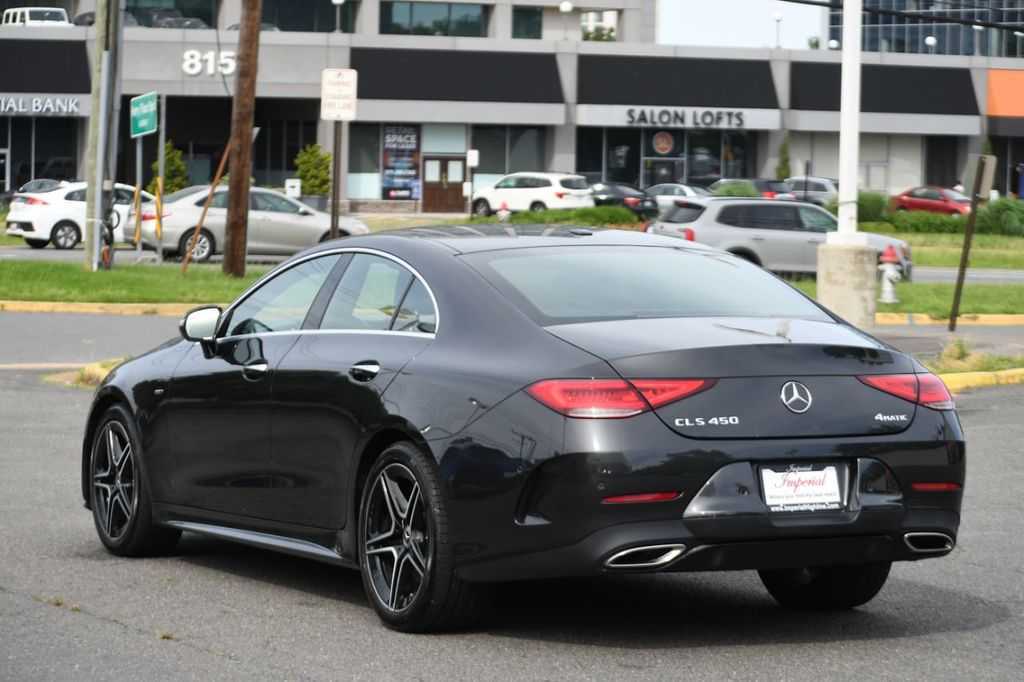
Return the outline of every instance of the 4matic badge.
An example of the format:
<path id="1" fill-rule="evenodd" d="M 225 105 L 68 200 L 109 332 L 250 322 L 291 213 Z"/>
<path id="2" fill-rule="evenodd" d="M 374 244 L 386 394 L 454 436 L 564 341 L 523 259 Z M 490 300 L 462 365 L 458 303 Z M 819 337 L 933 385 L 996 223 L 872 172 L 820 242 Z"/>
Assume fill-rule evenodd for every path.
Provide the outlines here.
<path id="1" fill-rule="evenodd" d="M 890 415 L 878 413 L 874 416 L 874 420 L 883 423 L 909 423 L 909 416 L 904 414 L 892 414 Z"/>

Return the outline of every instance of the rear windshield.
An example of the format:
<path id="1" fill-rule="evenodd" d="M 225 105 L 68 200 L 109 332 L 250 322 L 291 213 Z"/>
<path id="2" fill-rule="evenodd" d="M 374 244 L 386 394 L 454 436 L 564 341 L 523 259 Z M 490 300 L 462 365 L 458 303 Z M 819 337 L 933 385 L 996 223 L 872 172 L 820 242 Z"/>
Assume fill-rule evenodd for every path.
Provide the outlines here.
<path id="1" fill-rule="evenodd" d="M 164 203 L 173 203 L 192 194 L 204 189 L 209 189 L 202 186 L 190 186 L 165 196 L 163 198 Z"/>
<path id="2" fill-rule="evenodd" d="M 609 320 L 687 317 L 792 317 L 827 321 L 831 319 L 818 307 L 788 285 L 750 263 L 729 255 L 655 246 L 566 246 L 516 249 L 468 254 L 462 257 L 527 315 L 542 326 Z"/>
<path id="3" fill-rule="evenodd" d="M 560 183 L 563 188 L 577 190 L 588 189 L 589 185 L 584 177 L 566 177 L 560 179 Z"/>
<path id="4" fill-rule="evenodd" d="M 667 210 L 661 218 L 661 222 L 676 223 L 689 223 L 698 219 L 705 209 L 702 205 L 681 202 L 683 205 L 677 205 Z"/>

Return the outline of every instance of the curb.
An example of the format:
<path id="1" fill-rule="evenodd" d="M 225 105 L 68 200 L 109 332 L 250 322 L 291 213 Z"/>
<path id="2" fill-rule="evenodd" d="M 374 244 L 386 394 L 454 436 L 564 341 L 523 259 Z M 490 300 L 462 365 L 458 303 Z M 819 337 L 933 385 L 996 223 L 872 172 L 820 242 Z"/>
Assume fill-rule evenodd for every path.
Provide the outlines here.
<path id="1" fill-rule="evenodd" d="M 29 301 L 10 301 L 0 300 L 0 311 L 27 313 L 60 313 L 135 316 L 150 316 L 181 317 L 190 310 L 202 304 L 158 303 L 84 303 Z"/>
<path id="2" fill-rule="evenodd" d="M 957 393 L 978 388 L 1006 385 L 1024 384 L 1024 367 L 1006 370 L 987 372 L 967 372 L 943 374 L 939 375 L 951 393 Z"/>
<path id="3" fill-rule="evenodd" d="M 935 318 L 927 314 L 911 313 L 876 313 L 875 324 L 882 326 L 896 326 L 900 325 L 919 326 L 948 326 L 949 318 Z M 971 326 L 1024 326 L 1024 314 L 967 314 L 958 316 L 958 325 Z"/>

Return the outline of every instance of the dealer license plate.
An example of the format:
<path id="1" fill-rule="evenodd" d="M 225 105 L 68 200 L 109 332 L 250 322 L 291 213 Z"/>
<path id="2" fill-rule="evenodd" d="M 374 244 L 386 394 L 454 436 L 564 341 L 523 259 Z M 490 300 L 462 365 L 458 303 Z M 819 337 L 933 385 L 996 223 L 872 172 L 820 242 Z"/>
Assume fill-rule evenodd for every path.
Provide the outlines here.
<path id="1" fill-rule="evenodd" d="M 765 503 L 772 512 L 815 511 L 837 510 L 843 506 L 836 466 L 827 466 L 815 468 L 804 465 L 795 465 L 790 467 L 762 468 L 761 472 Z"/>

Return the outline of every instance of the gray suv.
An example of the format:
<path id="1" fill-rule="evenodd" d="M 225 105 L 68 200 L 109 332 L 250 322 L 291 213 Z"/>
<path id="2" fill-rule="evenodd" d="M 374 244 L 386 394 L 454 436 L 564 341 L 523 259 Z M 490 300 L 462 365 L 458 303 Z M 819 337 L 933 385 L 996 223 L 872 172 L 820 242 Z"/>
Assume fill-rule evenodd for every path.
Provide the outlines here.
<path id="1" fill-rule="evenodd" d="M 817 273 L 817 249 L 826 239 L 826 233 L 837 230 L 837 222 L 834 216 L 820 207 L 808 203 L 722 197 L 678 199 L 674 207 L 664 212 L 648 231 L 653 233 L 690 239 L 737 255 L 774 272 Z M 899 255 L 904 279 L 908 281 L 912 278 L 912 259 L 909 245 L 905 241 L 868 232 L 869 245 L 881 253 L 891 244 Z"/>

